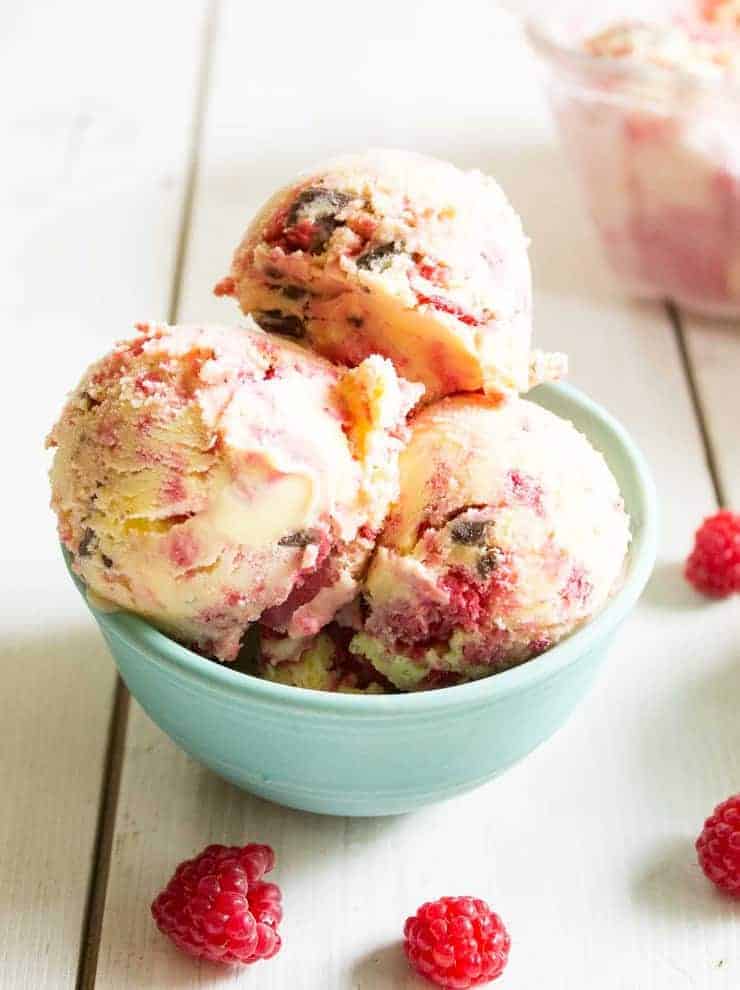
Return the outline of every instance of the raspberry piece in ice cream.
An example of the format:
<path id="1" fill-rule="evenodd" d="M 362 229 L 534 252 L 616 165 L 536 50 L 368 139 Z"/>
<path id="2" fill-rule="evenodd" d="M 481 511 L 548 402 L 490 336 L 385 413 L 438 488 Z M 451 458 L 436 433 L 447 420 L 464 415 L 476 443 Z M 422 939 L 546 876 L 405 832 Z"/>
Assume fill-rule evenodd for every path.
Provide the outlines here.
<path id="1" fill-rule="evenodd" d="M 275 856 L 270 846 L 249 844 L 243 847 L 209 846 L 195 858 L 180 864 L 168 884 L 151 905 L 152 915 L 159 929 L 187 954 L 214 962 L 231 965 L 246 964 L 273 957 L 282 947 L 278 927 L 282 917 L 281 892 L 278 886 L 261 878 L 274 867 Z"/>
<path id="2" fill-rule="evenodd" d="M 252 312 L 265 329 L 286 333 L 285 327 L 301 327 L 309 346 L 330 359 L 353 366 L 374 352 L 392 359 L 400 375 L 426 385 L 426 402 L 452 392 L 481 390 L 500 396 L 527 389 L 530 382 L 531 293 L 527 243 L 518 218 L 496 182 L 477 171 L 464 172 L 448 163 L 403 151 L 375 150 L 331 161 L 275 193 L 252 222 L 234 256 L 230 275 L 216 286 L 217 295 L 234 295 L 245 313 Z M 538 361 L 537 371 L 559 374 L 561 362 Z"/>

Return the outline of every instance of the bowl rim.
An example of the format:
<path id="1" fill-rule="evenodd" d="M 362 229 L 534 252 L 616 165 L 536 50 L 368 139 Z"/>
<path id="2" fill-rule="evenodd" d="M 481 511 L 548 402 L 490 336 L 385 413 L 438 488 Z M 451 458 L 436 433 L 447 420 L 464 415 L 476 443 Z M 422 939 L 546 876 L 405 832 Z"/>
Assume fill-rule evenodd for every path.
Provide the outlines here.
<path id="1" fill-rule="evenodd" d="M 513 668 L 464 684 L 422 692 L 390 695 L 363 695 L 325 692 L 267 681 L 203 657 L 172 639 L 145 620 L 129 612 L 101 610 L 89 601 L 84 584 L 70 569 L 70 573 L 90 610 L 104 631 L 113 635 L 135 651 L 194 680 L 209 690 L 289 708 L 308 710 L 329 715 L 373 716 L 430 713 L 443 709 L 487 704 L 549 679 L 565 667 L 575 663 L 614 630 L 634 606 L 651 574 L 657 553 L 658 524 L 657 493 L 646 459 L 620 422 L 582 391 L 570 385 L 559 383 L 540 386 L 541 391 L 554 392 L 582 411 L 613 439 L 615 450 L 623 456 L 634 479 L 638 502 L 632 515 L 640 514 L 641 524 L 631 543 L 626 578 L 620 589 L 600 612 L 579 629 L 541 655 Z M 64 550 L 65 560 L 70 568 L 69 555 Z"/>
<path id="2" fill-rule="evenodd" d="M 620 102 L 635 103 L 634 96 L 622 97 L 617 93 L 608 93 L 585 80 L 585 73 L 592 72 L 595 79 L 599 77 L 621 78 L 626 81 L 631 79 L 662 84 L 675 99 L 681 100 L 692 93 L 716 95 L 719 91 L 733 99 L 740 99 L 740 82 L 734 74 L 704 77 L 679 66 L 670 67 L 627 59 L 604 58 L 559 40 L 554 30 L 554 18 L 545 17 L 540 19 L 526 18 L 524 22 L 524 33 L 530 45 L 537 55 L 550 65 L 556 66 L 560 70 L 576 70 L 579 74 L 579 86 L 585 90 L 597 90 L 601 98 Z M 638 102 L 649 104 L 655 102 L 655 97 L 642 96 Z"/>

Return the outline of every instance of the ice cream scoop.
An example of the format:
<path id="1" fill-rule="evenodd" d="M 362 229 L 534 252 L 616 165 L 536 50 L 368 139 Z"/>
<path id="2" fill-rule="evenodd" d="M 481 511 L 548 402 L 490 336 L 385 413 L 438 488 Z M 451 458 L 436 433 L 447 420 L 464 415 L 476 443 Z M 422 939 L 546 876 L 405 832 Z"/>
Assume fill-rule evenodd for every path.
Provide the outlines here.
<path id="1" fill-rule="evenodd" d="M 620 579 L 630 538 L 629 523 L 616 482 L 601 454 L 569 423 L 526 399 L 515 399 L 498 406 L 482 396 L 456 396 L 423 409 L 413 420 L 411 440 L 401 456 L 401 492 L 375 553 L 365 582 L 365 628 L 353 638 L 351 647 L 402 691 L 428 686 L 436 676 L 469 681 L 535 657 L 581 625 L 603 606 Z"/>
<path id="2" fill-rule="evenodd" d="M 56 449 L 51 475 L 52 499 L 63 544 L 72 556 L 73 567 L 93 593 L 147 618 L 178 639 L 219 660 L 233 660 L 247 625 L 259 618 L 270 627 L 298 637 L 316 633 L 356 591 L 377 533 L 398 490 L 398 455 L 403 443 L 405 416 L 421 390 L 400 380 L 389 361 L 373 356 L 351 371 L 333 366 L 295 344 L 269 336 L 249 321 L 242 328 L 188 327 L 142 324 L 136 337 L 123 342 L 87 371 L 47 441 Z"/>
<path id="3" fill-rule="evenodd" d="M 340 158 L 302 176 L 275 194 L 258 213 L 234 255 L 230 275 L 215 288 L 218 294 L 234 296 L 264 329 L 301 339 L 329 359 L 353 366 L 374 352 L 390 358 L 401 376 L 426 386 L 425 402 L 458 391 L 481 390 L 499 396 L 527 389 L 530 383 L 531 293 L 527 243 L 518 217 L 495 181 L 478 171 L 463 171 L 446 162 L 404 151 L 377 150 Z M 559 374 L 560 366 L 549 365 L 548 374 Z"/>

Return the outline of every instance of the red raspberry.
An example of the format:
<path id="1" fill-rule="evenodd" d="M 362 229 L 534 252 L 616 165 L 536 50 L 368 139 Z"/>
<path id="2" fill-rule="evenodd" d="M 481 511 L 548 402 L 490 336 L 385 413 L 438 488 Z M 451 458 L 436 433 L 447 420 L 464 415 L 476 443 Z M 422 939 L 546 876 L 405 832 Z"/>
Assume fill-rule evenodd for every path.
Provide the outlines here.
<path id="1" fill-rule="evenodd" d="M 436 901 L 423 904 L 415 915 L 407 919 L 404 928 L 404 950 L 411 966 L 430 981 L 441 987 L 461 990 L 482 985 L 499 977 L 507 963 L 510 946 L 510 938 L 501 920 L 484 901 L 468 897 L 444 897 Z"/>
<path id="2" fill-rule="evenodd" d="M 153 902 L 151 909 L 156 925 L 183 951 L 193 956 L 227 964 L 251 963 L 260 959 L 269 959 L 279 951 L 282 942 L 276 928 L 282 919 L 281 892 L 277 885 L 262 881 L 262 876 L 273 868 L 275 859 L 273 850 L 268 845 L 248 844 L 242 848 L 211 845 L 193 859 L 180 864 L 166 887 Z"/>
<path id="3" fill-rule="evenodd" d="M 707 595 L 718 597 L 725 597 L 740 590 L 740 515 L 727 510 L 723 510 L 710 517 L 706 518 L 696 533 L 694 547 L 686 563 L 685 576 L 697 589 Z"/>
<path id="4" fill-rule="evenodd" d="M 712 814 L 705 822 L 703 830 L 696 842 L 699 863 L 706 876 L 721 889 L 740 898 L 740 794 L 736 794 L 717 806 Z"/>

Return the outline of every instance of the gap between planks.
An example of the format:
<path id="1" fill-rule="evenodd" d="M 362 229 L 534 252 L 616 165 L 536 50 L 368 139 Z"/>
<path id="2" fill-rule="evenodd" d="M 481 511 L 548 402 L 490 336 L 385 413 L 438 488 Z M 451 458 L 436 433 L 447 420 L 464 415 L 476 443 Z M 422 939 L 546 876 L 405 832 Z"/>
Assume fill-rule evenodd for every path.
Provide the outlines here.
<path id="1" fill-rule="evenodd" d="M 728 503 L 719 471 L 714 445 L 707 422 L 707 418 L 697 378 L 692 364 L 681 313 L 675 304 L 668 302 L 664 305 L 673 329 L 681 364 L 686 380 L 690 399 L 699 430 L 707 468 L 712 484 L 718 507 L 726 507 Z"/>
<path id="2" fill-rule="evenodd" d="M 75 990 L 93 990 L 96 980 L 99 945 L 106 899 L 130 705 L 130 695 L 119 674 L 116 681 L 114 700 L 109 725 L 88 891 L 82 925 Z M 209 95 L 211 71 L 221 0 L 209 0 L 206 11 L 197 80 L 176 249 L 167 313 L 168 323 L 177 322 L 198 175 L 204 123 Z"/>

